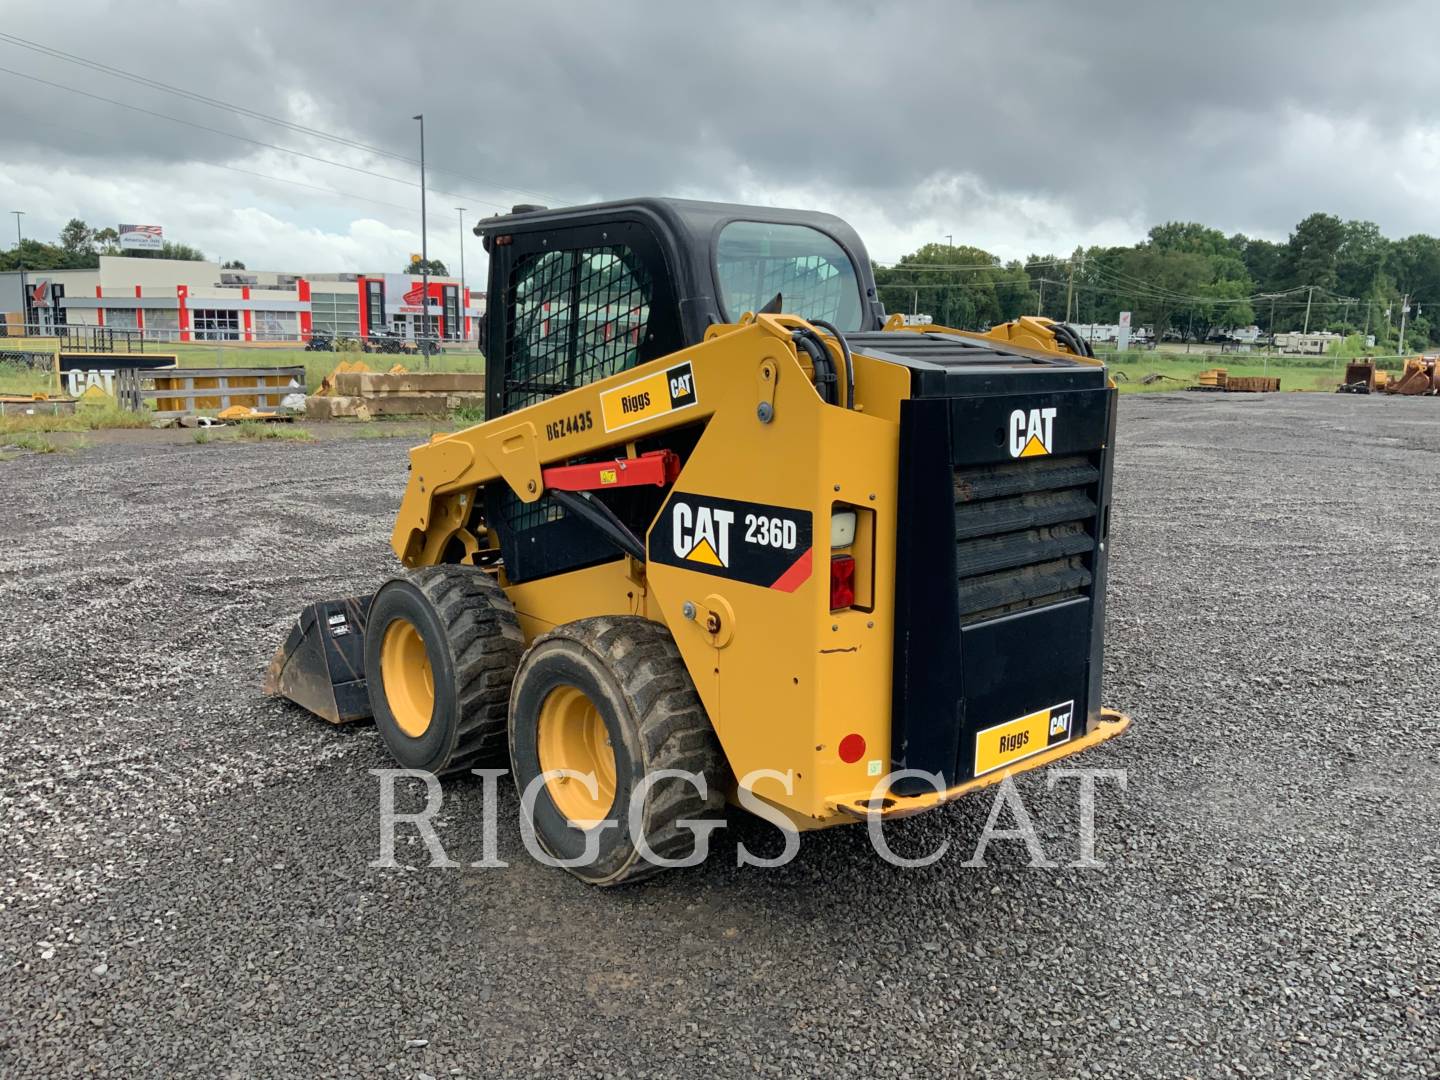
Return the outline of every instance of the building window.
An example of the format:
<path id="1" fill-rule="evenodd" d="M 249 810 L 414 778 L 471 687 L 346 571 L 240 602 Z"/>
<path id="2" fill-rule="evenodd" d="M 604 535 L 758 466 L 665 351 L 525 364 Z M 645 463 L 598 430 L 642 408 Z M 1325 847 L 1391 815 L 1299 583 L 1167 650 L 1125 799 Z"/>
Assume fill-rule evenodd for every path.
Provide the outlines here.
<path id="1" fill-rule="evenodd" d="M 146 326 L 145 333 L 147 339 L 164 342 L 172 342 L 176 340 L 178 335 L 178 309 L 147 309 L 145 317 Z"/>
<path id="2" fill-rule="evenodd" d="M 195 340 L 240 340 L 240 323 L 239 312 L 232 310 L 196 309 L 191 312 L 192 334 Z"/>
<path id="3" fill-rule="evenodd" d="M 359 336 L 359 299 L 356 293 L 314 292 L 311 299 L 312 311 L 312 332 L 338 338 L 346 337 L 355 338 Z"/>
<path id="4" fill-rule="evenodd" d="M 130 308 L 106 308 L 106 326 L 117 329 L 134 329 L 138 327 L 136 309 Z"/>
<path id="5" fill-rule="evenodd" d="M 298 313 L 289 311 L 255 310 L 252 317 L 253 335 L 255 341 L 286 341 L 297 340 L 299 336 Z"/>

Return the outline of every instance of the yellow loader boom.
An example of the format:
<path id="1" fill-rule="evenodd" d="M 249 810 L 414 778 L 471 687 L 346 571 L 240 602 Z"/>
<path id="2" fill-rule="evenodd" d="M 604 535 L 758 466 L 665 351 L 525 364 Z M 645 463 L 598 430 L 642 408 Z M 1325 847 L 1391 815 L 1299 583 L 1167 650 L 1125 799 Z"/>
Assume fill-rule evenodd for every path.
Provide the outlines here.
<path id="1" fill-rule="evenodd" d="M 484 759 L 503 736 L 517 783 L 536 792 L 537 835 L 551 853 L 569 853 L 596 839 L 601 855 L 578 875 L 604 885 L 648 873 L 643 847 L 604 823 L 632 815 L 645 835 L 672 852 L 689 843 L 676 815 L 714 813 L 718 793 L 770 806 L 799 829 L 923 809 L 1111 737 L 1129 721 L 1100 707 L 1103 602 L 1115 393 L 1103 367 L 1068 327 L 1028 317 L 981 334 L 885 318 L 859 237 L 829 215 L 661 199 L 556 211 L 526 210 L 478 225 L 491 256 L 487 392 L 491 420 L 416 448 L 391 543 L 407 573 L 345 609 L 351 673 L 362 667 L 376 724 L 401 763 L 442 772 Z M 700 795 L 646 780 L 676 765 L 708 778 Z M 273 665 L 272 687 L 285 693 L 286 648 Z M 309 625 L 322 628 L 334 614 L 318 604 Z M 298 627 L 288 655 L 308 653 Z"/>

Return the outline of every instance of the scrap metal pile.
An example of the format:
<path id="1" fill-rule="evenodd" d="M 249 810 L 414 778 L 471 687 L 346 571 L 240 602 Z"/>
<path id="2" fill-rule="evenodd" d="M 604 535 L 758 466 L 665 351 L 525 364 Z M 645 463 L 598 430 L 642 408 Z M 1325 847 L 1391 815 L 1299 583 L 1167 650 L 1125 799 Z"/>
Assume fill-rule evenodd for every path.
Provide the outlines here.
<path id="1" fill-rule="evenodd" d="M 1380 393 L 1414 396 L 1440 394 L 1440 359 L 1432 355 L 1408 358 L 1397 377 L 1377 368 L 1373 360 L 1347 363 L 1344 380 L 1336 392 L 1361 394 Z"/>

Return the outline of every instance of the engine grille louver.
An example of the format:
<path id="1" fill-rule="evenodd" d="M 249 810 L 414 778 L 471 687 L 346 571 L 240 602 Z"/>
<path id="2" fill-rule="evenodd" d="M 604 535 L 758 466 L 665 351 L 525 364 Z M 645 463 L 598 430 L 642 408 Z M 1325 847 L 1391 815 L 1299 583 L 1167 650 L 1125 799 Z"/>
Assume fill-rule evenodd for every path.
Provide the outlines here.
<path id="1" fill-rule="evenodd" d="M 1101 473 L 1088 456 L 1026 459 L 1001 464 L 956 468 L 954 481 L 956 553 L 961 622 L 967 624 L 1025 609 L 1088 595 L 1093 579 L 1088 563 L 1094 544 L 1097 509 L 1093 492 Z"/>

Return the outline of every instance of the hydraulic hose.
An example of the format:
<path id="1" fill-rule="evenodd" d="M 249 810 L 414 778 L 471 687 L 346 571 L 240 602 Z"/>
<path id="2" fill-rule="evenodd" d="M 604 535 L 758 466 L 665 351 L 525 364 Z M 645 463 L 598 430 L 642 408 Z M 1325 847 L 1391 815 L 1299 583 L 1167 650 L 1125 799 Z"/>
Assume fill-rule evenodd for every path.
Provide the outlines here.
<path id="1" fill-rule="evenodd" d="M 836 375 L 833 362 L 827 348 L 812 330 L 802 329 L 792 332 L 792 340 L 808 354 L 815 369 L 815 385 L 822 399 L 828 404 L 836 404 L 835 397 Z"/>
<path id="2" fill-rule="evenodd" d="M 614 513 L 605 503 L 584 493 L 556 490 L 547 493 L 569 512 L 589 524 L 607 538 L 619 550 L 641 562 L 646 561 L 646 551 L 643 543 Z"/>
<path id="3" fill-rule="evenodd" d="M 855 387 L 853 356 L 847 341 L 843 334 L 832 324 L 826 321 L 817 319 L 808 319 L 812 324 L 821 328 L 835 338 L 839 345 L 845 369 L 845 378 L 846 392 L 845 405 L 847 409 L 854 409 Z"/>

